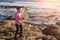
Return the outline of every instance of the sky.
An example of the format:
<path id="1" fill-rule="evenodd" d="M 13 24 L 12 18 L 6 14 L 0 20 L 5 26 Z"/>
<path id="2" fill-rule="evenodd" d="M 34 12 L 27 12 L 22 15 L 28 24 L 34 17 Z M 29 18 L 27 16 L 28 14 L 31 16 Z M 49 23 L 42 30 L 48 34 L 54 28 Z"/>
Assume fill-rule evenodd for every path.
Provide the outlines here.
<path id="1" fill-rule="evenodd" d="M 26 1 L 37 2 L 58 2 L 56 3 L 60 2 L 60 0 L 0 0 L 0 2 L 9 2 L 20 1 Z"/>

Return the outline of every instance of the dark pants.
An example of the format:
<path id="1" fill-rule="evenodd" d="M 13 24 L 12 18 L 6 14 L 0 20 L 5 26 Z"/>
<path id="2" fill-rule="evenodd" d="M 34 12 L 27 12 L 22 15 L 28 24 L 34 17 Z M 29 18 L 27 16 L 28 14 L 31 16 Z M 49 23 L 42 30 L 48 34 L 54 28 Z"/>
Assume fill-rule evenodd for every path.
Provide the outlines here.
<path id="1" fill-rule="evenodd" d="M 13 39 L 17 40 L 17 37 L 16 37 L 18 33 L 20 31 L 20 37 L 22 37 L 22 24 L 18 25 L 19 24 L 14 24 L 16 25 L 16 29 L 15 38 Z M 19 30 L 19 29 L 20 29 L 20 30 Z"/>

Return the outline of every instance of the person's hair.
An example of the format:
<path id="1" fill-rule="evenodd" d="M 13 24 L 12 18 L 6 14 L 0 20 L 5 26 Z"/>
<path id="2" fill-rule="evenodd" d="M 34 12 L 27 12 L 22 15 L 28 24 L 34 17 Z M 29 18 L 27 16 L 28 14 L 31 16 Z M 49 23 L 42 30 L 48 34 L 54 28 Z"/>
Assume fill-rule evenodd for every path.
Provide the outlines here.
<path id="1" fill-rule="evenodd" d="M 17 7 L 17 10 L 21 8 L 19 7 Z"/>

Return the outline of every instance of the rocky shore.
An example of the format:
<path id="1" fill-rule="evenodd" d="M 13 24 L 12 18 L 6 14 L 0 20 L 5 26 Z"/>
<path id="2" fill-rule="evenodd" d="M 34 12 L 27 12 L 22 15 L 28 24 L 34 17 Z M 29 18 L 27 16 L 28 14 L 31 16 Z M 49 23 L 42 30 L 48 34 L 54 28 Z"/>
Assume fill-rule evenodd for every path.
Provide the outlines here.
<path id="1" fill-rule="evenodd" d="M 36 25 L 38 24 L 32 24 L 24 22 L 22 23 L 23 27 L 23 35 L 22 40 L 60 40 L 60 22 L 57 22 L 57 23 L 53 25 L 54 24 L 45 25 L 47 24 L 42 24 Z M 1 39 L 0 40 L 5 39 L 3 40 L 8 39 L 14 40 L 12 39 L 14 36 L 16 28 L 15 27 L 14 20 L 3 20 L 5 21 L 0 21 L 0 37 Z M 21 39 L 17 37 L 18 39 L 19 40 Z"/>

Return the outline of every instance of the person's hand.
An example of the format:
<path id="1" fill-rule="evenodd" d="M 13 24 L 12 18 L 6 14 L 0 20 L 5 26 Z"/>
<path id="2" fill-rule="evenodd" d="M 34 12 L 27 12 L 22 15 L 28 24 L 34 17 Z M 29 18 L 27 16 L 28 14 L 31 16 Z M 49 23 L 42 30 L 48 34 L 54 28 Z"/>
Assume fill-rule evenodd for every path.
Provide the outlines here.
<path id="1" fill-rule="evenodd" d="M 22 16 L 22 19 L 25 20 L 26 19 L 26 15 L 25 12 Z"/>
<path id="2" fill-rule="evenodd" d="M 20 19 L 24 20 L 26 18 L 23 17 Z"/>

